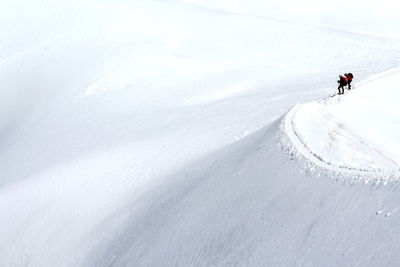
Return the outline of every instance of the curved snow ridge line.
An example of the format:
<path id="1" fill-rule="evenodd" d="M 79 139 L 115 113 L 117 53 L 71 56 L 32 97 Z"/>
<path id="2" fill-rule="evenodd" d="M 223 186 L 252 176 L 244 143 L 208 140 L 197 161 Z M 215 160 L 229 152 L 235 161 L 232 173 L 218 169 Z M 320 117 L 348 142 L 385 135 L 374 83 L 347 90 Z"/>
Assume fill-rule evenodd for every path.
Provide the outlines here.
<path id="1" fill-rule="evenodd" d="M 323 159 L 322 157 L 313 151 L 309 148 L 296 130 L 294 119 L 296 112 L 304 105 L 298 104 L 291 108 L 284 118 L 283 121 L 284 132 L 287 138 L 291 143 L 296 151 L 303 156 L 313 164 L 323 169 L 342 174 L 349 175 L 353 177 L 358 177 L 366 182 L 373 180 L 395 181 L 400 179 L 400 171 L 391 171 L 382 169 L 358 168 L 348 166 L 344 166 L 336 165 Z"/>

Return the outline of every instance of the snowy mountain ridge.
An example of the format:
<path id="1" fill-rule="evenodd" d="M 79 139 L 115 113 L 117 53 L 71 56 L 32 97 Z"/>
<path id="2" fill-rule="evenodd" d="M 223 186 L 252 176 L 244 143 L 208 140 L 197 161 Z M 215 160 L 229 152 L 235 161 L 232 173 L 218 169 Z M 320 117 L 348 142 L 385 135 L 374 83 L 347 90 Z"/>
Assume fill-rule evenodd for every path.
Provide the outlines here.
<path id="1" fill-rule="evenodd" d="M 397 180 L 400 176 L 400 148 L 397 144 L 397 134 L 400 130 L 400 123 L 397 119 L 399 115 L 396 102 L 388 99 L 396 99 L 399 94 L 396 84 L 400 84 L 399 69 L 396 68 L 370 78 L 362 83 L 357 84 L 357 88 L 346 92 L 346 95 L 334 97 L 295 106 L 287 115 L 285 121 L 285 129 L 289 138 L 304 156 L 319 166 L 335 171 L 347 173 L 356 176 L 363 176 L 366 182 L 373 180 Z M 363 119 L 367 114 L 367 120 Z"/>
<path id="2" fill-rule="evenodd" d="M 355 33 L 344 27 L 355 18 L 337 11 L 336 2 L 330 2 L 334 15 L 319 1 L 294 2 L 284 1 L 217 1 L 89 0 L 81 1 L 18 0 L 0 2 L 0 30 L 3 36 L 0 41 L 0 250 L 0 266 L 305 266 L 330 266 L 398 265 L 400 261 L 397 246 L 400 239 L 399 183 L 349 183 L 351 176 L 344 173 L 339 181 L 333 172 L 313 171 L 309 160 L 300 157 L 295 161 L 281 148 L 283 116 L 295 105 L 310 102 L 318 103 L 307 110 L 316 116 L 296 115 L 296 129 L 306 141 L 323 139 L 328 130 L 315 127 L 322 123 L 331 126 L 329 118 L 319 116 L 320 101 L 335 93 L 337 75 L 348 70 L 355 74 L 355 89 L 321 108 L 343 121 L 334 108 L 355 103 L 360 112 L 369 103 L 388 106 L 372 120 L 379 123 L 379 117 L 386 116 L 380 123 L 391 133 L 383 138 L 396 146 L 397 128 L 391 126 L 397 119 L 396 95 L 393 85 L 378 98 L 375 84 L 359 86 L 359 81 L 400 66 L 400 40 Z M 372 11 L 365 15 L 363 27 L 372 31 L 393 20 Z M 343 30 L 322 27 L 312 21 L 325 19 Z M 365 117 L 353 111 L 346 125 Z M 317 142 L 313 151 L 331 153 Z M 184 4 L 189 2 L 209 7 L 199 8 Z M 215 12 L 213 7 L 234 12 Z M 394 78 L 386 82 L 395 85 L 398 81 Z M 366 1 L 376 6 L 376 1 Z M 281 22 L 286 19 L 294 23 Z"/>

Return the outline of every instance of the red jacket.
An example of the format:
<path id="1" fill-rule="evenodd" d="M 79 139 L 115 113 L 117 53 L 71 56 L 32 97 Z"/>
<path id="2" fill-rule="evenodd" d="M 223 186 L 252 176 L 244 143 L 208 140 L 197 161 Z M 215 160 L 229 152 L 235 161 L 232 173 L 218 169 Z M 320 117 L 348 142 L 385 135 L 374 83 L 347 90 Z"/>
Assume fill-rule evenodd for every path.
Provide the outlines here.
<path id="1" fill-rule="evenodd" d="M 352 81 L 352 79 L 350 75 L 346 75 L 346 77 L 348 81 Z"/>

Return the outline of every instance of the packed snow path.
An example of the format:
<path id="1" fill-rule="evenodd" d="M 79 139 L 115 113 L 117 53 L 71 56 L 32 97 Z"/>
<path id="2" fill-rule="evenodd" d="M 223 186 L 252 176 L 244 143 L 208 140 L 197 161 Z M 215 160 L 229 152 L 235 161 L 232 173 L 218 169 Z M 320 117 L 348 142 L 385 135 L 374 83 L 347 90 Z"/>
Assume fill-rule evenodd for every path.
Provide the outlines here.
<path id="1" fill-rule="evenodd" d="M 399 94 L 398 87 L 400 83 L 399 68 L 391 70 L 375 76 L 358 84 L 356 89 L 346 91 L 345 95 L 332 97 L 295 106 L 288 114 L 285 119 L 285 130 L 288 138 L 294 145 L 296 150 L 316 165 L 326 169 L 347 174 L 355 179 L 362 179 L 367 182 L 380 180 L 386 182 L 400 178 L 400 145 L 398 141 L 398 135 L 400 131 L 400 115 L 397 101 Z"/>

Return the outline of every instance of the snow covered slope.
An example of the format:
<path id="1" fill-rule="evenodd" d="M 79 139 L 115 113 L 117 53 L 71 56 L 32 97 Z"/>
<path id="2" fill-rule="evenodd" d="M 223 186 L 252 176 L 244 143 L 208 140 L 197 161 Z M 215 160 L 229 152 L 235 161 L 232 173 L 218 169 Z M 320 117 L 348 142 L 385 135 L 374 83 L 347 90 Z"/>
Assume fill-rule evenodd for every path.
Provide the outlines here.
<path id="1" fill-rule="evenodd" d="M 177 1 L 187 5 L 189 4 L 198 7 L 225 12 L 282 20 L 312 25 L 316 25 L 325 26 L 348 31 L 357 32 L 372 33 L 376 35 L 389 36 L 399 39 L 400 35 L 399 23 L 397 10 L 400 4 L 394 0 L 382 0 L 378 1 L 364 0 L 340 0 L 330 1 L 308 0 L 299 1 L 285 0 L 272 0 L 266 1 L 252 0 L 178 0 Z"/>
<path id="2" fill-rule="evenodd" d="M 399 197 L 398 184 L 383 185 L 347 184 L 333 181 L 330 176 L 316 175 L 304 168 L 304 161 L 290 161 L 287 154 L 282 151 L 279 145 L 281 136 L 277 135 L 280 128 L 280 119 L 244 139 L 173 174 L 168 181 L 143 198 L 126 206 L 126 212 L 133 211 L 110 242 L 105 242 L 93 250 L 85 264 L 89 266 L 107 265 L 120 266 L 136 265 L 143 266 L 263 266 L 267 265 L 276 266 L 375 266 L 396 265 L 400 263 L 396 244 L 400 237 L 398 205 Z"/>
<path id="3" fill-rule="evenodd" d="M 318 165 L 330 169 L 342 172 L 366 174 L 366 180 L 381 179 L 398 179 L 400 175 L 400 147 L 398 141 L 400 126 L 398 103 L 400 78 L 398 71 L 399 70 L 387 72 L 367 81 L 362 85 L 350 91 L 344 96 L 338 96 L 297 106 L 288 114 L 286 128 L 291 139 L 305 156 Z"/>
<path id="4" fill-rule="evenodd" d="M 396 205 L 398 201 L 396 183 L 386 187 L 340 184 L 308 172 L 305 160 L 291 161 L 281 146 L 281 118 L 293 105 L 323 98 L 335 92 L 337 74 L 350 71 L 357 75 L 356 82 L 398 66 L 400 51 L 399 40 L 347 32 L 342 30 L 219 11 L 172 1 L 39 1 L 2 1 L 0 56 L 0 216 L 0 266 L 152 266 L 269 265 L 318 264 L 329 260 L 334 264 L 396 264 L 398 260 L 394 245 L 399 241 L 397 228 Z"/>

